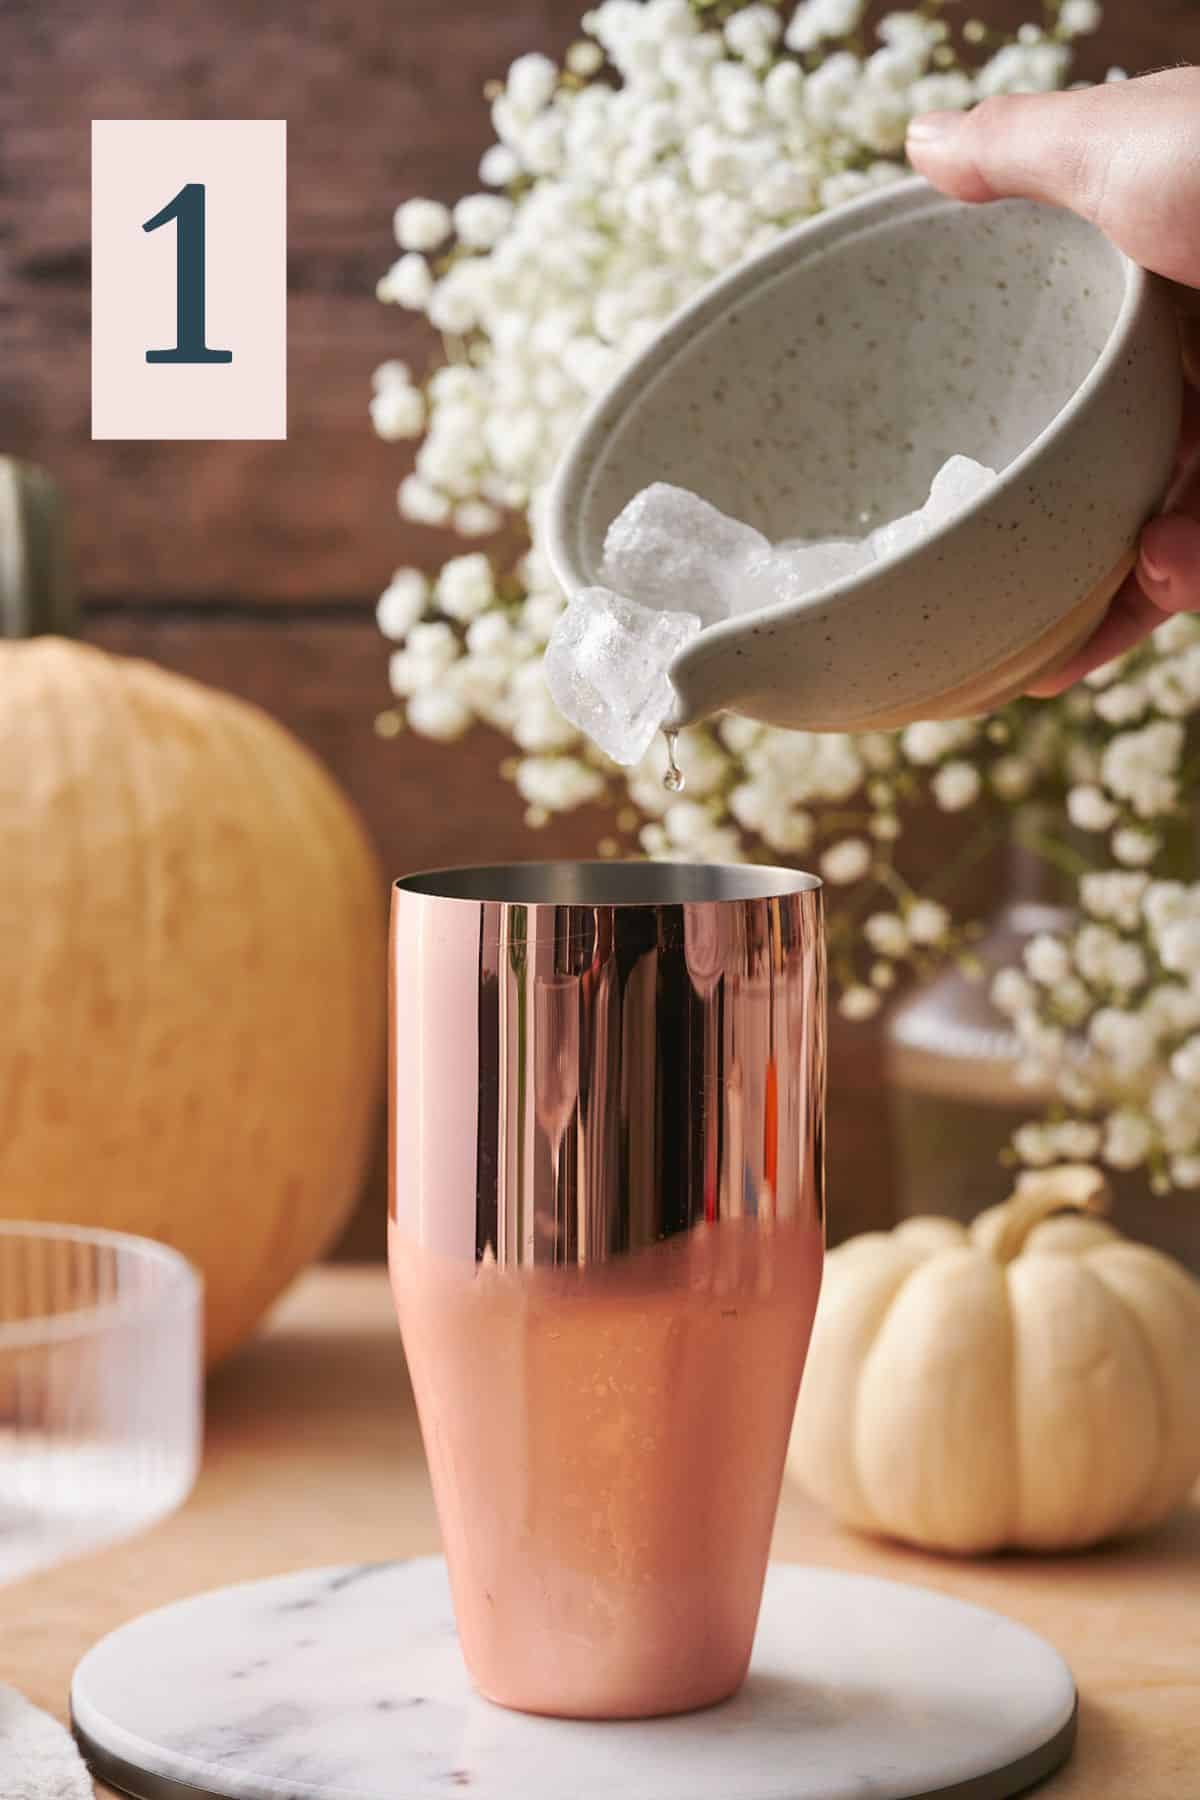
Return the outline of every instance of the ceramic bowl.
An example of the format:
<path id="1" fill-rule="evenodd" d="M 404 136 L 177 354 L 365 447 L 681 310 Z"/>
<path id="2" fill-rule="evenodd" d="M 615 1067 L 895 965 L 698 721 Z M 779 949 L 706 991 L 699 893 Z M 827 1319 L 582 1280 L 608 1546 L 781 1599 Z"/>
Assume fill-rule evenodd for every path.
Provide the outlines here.
<path id="1" fill-rule="evenodd" d="M 1062 663 L 1088 638 L 1133 562 L 1138 533 L 1165 495 L 1177 444 L 1182 388 L 1176 324 L 1168 292 L 1086 223 L 1059 210 L 1019 201 L 968 208 L 912 178 L 804 224 L 708 288 L 681 311 L 592 409 L 560 469 L 549 500 L 546 547 L 567 590 L 597 582 L 606 528 L 633 494 L 656 480 L 685 486 L 773 539 L 854 536 L 923 505 L 934 473 L 955 452 L 1001 471 L 992 489 L 919 546 L 846 581 L 705 630 L 672 665 L 682 724 L 724 709 L 782 726 L 832 730 L 894 727 L 914 720 L 986 713 Z"/>

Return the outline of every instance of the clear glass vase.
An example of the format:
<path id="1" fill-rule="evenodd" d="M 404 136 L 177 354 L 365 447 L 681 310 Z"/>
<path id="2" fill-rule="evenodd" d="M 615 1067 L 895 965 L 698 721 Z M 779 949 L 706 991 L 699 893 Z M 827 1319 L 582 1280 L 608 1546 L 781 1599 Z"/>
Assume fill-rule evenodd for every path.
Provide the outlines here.
<path id="1" fill-rule="evenodd" d="M 1019 966 L 1024 945 L 1041 932 L 1061 933 L 1073 927 L 1072 882 L 1039 856 L 1014 841 L 1004 860 L 1003 897 L 988 921 L 974 953 L 984 972 L 974 978 L 955 966 L 947 967 L 901 1002 L 890 1015 L 885 1031 L 885 1059 L 898 1217 L 935 1213 L 968 1222 L 986 1207 L 1009 1197 L 1014 1172 L 1002 1159 L 1018 1126 L 1037 1116 L 1054 1097 L 1051 1090 L 1021 1080 L 1022 1049 L 1008 1020 L 994 1008 L 989 997 L 992 978 L 1003 966 Z M 1144 1171 L 1108 1172 L 1114 1193 L 1113 1220 L 1122 1231 L 1171 1254 L 1200 1275 L 1200 1197 L 1191 1194 L 1153 1195 Z"/>

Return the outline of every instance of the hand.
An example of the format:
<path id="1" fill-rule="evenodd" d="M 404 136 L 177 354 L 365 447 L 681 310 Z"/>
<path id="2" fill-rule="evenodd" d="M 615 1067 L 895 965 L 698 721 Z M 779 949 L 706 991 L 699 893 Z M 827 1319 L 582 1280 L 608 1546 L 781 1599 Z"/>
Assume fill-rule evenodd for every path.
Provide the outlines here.
<path id="1" fill-rule="evenodd" d="M 939 113 L 916 118 L 909 129 L 908 154 L 914 167 L 941 190 L 970 203 L 1020 196 L 1066 207 L 1090 221 L 1136 262 L 1178 284 L 1182 352 L 1188 388 L 1179 461 L 1166 509 L 1143 533 L 1137 566 L 1091 640 L 1060 674 L 1030 690 L 1043 697 L 1058 693 L 1144 638 L 1173 612 L 1200 611 L 1200 291 L 1200 170 L 1200 70 L 1193 67 L 1067 93 L 990 98 L 970 113 Z"/>

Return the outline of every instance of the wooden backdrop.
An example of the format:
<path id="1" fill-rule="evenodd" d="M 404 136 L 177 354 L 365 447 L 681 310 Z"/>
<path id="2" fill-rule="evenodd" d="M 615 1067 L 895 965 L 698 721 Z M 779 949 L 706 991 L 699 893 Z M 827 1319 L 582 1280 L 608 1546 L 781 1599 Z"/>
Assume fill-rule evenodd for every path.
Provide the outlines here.
<path id="1" fill-rule="evenodd" d="M 393 499 L 406 454 L 373 438 L 366 414 L 372 368 L 391 355 L 424 364 L 433 346 L 421 322 L 373 300 L 374 283 L 395 255 L 390 216 L 399 199 L 419 192 L 450 200 L 475 187 L 478 158 L 491 138 L 481 88 L 527 48 L 561 51 L 574 35 L 585 0 L 170 0 L 3 0 L 0 4 L 0 448 L 45 463 L 69 488 L 88 636 L 110 649 L 140 655 L 247 696 L 279 716 L 326 761 L 365 814 L 389 874 L 436 862 L 592 852 L 605 823 L 595 812 L 578 814 L 531 840 L 513 790 L 498 776 L 503 745 L 482 731 L 451 751 L 409 735 L 387 744 L 373 734 L 373 717 L 387 702 L 386 651 L 373 626 L 373 600 L 397 564 L 438 562 L 448 543 L 399 519 Z M 89 432 L 89 131 L 92 118 L 286 117 L 289 127 L 289 439 L 283 443 L 91 443 Z M 879 1112 L 876 1033 L 836 1032 L 831 1135 L 831 1212 L 841 1230 L 890 1218 L 889 1160 Z M 1200 58 L 1200 6 L 1193 0 L 1109 0 L 1105 30 L 1082 49 L 1083 72 L 1097 77 L 1114 61 L 1134 70 Z M 379 1157 L 342 1254 L 378 1254 L 382 1238 L 382 1165 Z M 1003 26 L 1039 15 L 1038 0 L 980 0 L 970 9 Z"/>

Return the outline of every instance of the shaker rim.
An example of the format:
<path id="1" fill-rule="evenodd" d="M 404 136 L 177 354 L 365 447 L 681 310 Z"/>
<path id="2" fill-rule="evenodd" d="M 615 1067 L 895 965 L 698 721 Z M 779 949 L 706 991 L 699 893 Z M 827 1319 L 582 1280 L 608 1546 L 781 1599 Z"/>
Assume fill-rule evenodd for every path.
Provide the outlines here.
<path id="1" fill-rule="evenodd" d="M 485 865 L 457 865 L 413 872 L 392 884 L 396 895 L 503 909 L 509 907 L 651 910 L 690 906 L 731 905 L 776 901 L 819 894 L 824 886 L 819 877 L 793 868 L 755 864 L 726 864 L 597 859 L 593 860 L 523 861 Z"/>

